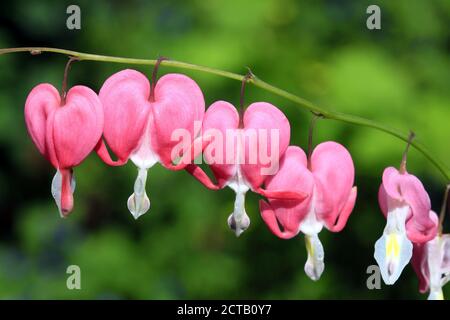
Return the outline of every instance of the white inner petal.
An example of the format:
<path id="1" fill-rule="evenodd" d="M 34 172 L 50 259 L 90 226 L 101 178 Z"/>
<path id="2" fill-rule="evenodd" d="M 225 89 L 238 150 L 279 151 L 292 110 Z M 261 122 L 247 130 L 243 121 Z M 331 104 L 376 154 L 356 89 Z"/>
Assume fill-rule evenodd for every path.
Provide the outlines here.
<path id="1" fill-rule="evenodd" d="M 137 219 L 142 215 L 148 211 L 150 207 L 150 202 L 148 197 L 146 194 L 145 189 L 147 174 L 147 169 L 139 169 L 137 178 L 136 178 L 134 186 L 134 192 L 129 198 L 127 202 L 128 209 L 135 219 Z"/>
<path id="2" fill-rule="evenodd" d="M 63 217 L 63 215 L 61 209 L 61 196 L 62 190 L 61 192 L 62 186 L 62 176 L 59 170 L 57 170 L 52 180 L 51 189 L 51 193 L 56 203 L 59 212 L 61 217 Z M 74 174 L 72 174 L 71 184 L 70 186 L 73 194 L 74 190 L 75 192 L 76 183 L 75 181 Z"/>
<path id="3" fill-rule="evenodd" d="M 315 206 L 316 198 L 315 191 L 314 189 L 312 193 L 311 204 L 310 209 L 305 217 L 301 223 L 298 229 L 306 235 L 316 235 L 321 231 L 323 227 L 323 223 L 317 219 L 315 210 Z"/>
<path id="4" fill-rule="evenodd" d="M 130 160 L 139 168 L 143 168 L 148 169 L 150 168 L 159 161 L 159 158 L 152 148 L 151 146 L 150 123 L 152 121 L 148 121 L 148 123 L 143 136 L 140 142 L 139 147 L 134 150 L 130 156 Z"/>
<path id="5" fill-rule="evenodd" d="M 427 299 L 430 300 L 444 300 L 444 297 L 443 292 L 441 288 L 437 289 L 431 290 L 430 291 L 429 295 Z"/>
<path id="6" fill-rule="evenodd" d="M 441 272 L 442 276 L 441 283 L 441 287 L 445 285 L 449 280 L 450 282 L 450 237 L 449 233 L 444 235 L 440 236 L 440 241 L 441 263 Z"/>
<path id="7" fill-rule="evenodd" d="M 396 282 L 404 268 L 409 262 L 412 256 L 413 245 L 407 237 L 405 225 L 406 218 L 409 211 L 409 207 L 405 205 L 395 207 L 387 213 L 387 223 L 382 236 L 375 244 L 375 251 L 374 256 L 380 268 L 380 270 L 383 280 L 387 285 L 391 285 Z"/>
<path id="8" fill-rule="evenodd" d="M 450 250 L 450 247 L 446 245 L 447 238 L 439 235 L 427 243 L 425 248 L 427 251 L 427 262 L 429 274 L 430 288 L 429 300 L 443 300 L 444 298 L 442 290 L 442 287 L 447 283 L 450 278 L 450 271 L 447 265 L 446 261 L 449 253 L 445 251 Z"/>
<path id="9" fill-rule="evenodd" d="M 305 272 L 308 276 L 310 278 L 315 281 L 319 280 L 324 270 L 325 265 L 324 264 L 324 250 L 319 238 L 318 239 L 318 234 L 314 234 L 310 235 L 305 235 L 305 242 L 307 250 L 308 257 L 304 267 Z"/>
<path id="10" fill-rule="evenodd" d="M 127 202 L 128 209 L 135 219 L 138 218 L 149 210 L 150 206 L 150 202 L 145 190 L 147 175 L 147 170 L 158 162 L 159 158 L 152 148 L 151 143 L 149 125 L 150 121 L 149 121 L 142 139 L 139 146 L 130 156 L 131 161 L 138 167 L 138 175 L 134 184 L 134 193 L 129 198 Z"/>
<path id="11" fill-rule="evenodd" d="M 300 231 L 305 234 L 305 242 L 308 256 L 304 268 L 305 272 L 308 276 L 310 278 L 315 281 L 319 280 L 324 270 L 325 265 L 324 262 L 324 250 L 321 242 L 318 236 L 323 227 L 323 222 L 318 220 L 316 215 L 315 208 L 316 198 L 315 191 L 313 188 L 310 208 L 307 214 L 301 223 L 299 227 Z"/>
<path id="12" fill-rule="evenodd" d="M 228 187 L 235 191 L 236 195 L 234 205 L 234 210 L 232 214 L 228 218 L 228 224 L 231 230 L 235 232 L 236 236 L 240 236 L 250 225 L 250 220 L 245 210 L 245 194 L 250 188 L 244 180 L 241 174 L 240 170 L 240 166 L 238 164 L 236 174 L 234 178 L 228 183 Z"/>
<path id="13" fill-rule="evenodd" d="M 231 230 L 235 232 L 236 236 L 240 236 L 250 225 L 250 220 L 245 210 L 245 194 L 250 188 L 248 184 L 245 180 L 241 172 L 240 162 L 242 163 L 241 158 L 240 160 L 242 149 L 242 131 L 238 131 L 238 135 L 235 160 L 236 166 L 236 172 L 234 177 L 228 182 L 227 186 L 234 190 L 236 194 L 233 213 L 228 217 L 228 224 Z"/>
<path id="14" fill-rule="evenodd" d="M 426 244 L 427 256 L 428 270 L 429 268 L 430 293 L 433 291 L 437 292 L 441 291 L 441 283 L 442 275 L 441 266 L 442 262 L 441 241 L 441 237 L 437 236 Z"/>

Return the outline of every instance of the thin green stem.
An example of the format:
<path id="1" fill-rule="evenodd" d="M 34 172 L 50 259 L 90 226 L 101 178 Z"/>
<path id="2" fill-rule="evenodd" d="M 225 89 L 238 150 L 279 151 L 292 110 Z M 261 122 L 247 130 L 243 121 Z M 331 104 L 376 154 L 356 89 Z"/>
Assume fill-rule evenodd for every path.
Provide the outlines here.
<path id="1" fill-rule="evenodd" d="M 289 100 L 315 114 L 320 114 L 323 118 L 345 122 L 351 124 L 372 128 L 386 133 L 402 140 L 408 143 L 409 134 L 374 121 L 353 115 L 327 110 L 317 106 L 309 101 L 263 81 L 255 76 L 254 76 L 246 81 L 262 89 Z M 14 48 L 0 49 L 0 54 L 20 52 L 28 52 L 34 55 L 44 52 L 51 52 L 76 57 L 80 60 L 145 65 L 156 65 L 157 59 L 139 59 L 109 56 L 85 53 L 57 48 L 39 47 L 22 47 L 20 48 Z M 216 75 L 240 81 L 243 81 L 245 75 L 238 74 L 212 68 L 171 60 L 161 61 L 161 65 L 189 70 L 193 70 Z M 450 182 L 450 170 L 439 160 L 430 153 L 425 146 L 416 140 L 410 144 L 422 154 L 435 166 L 445 179 L 446 183 Z"/>
<path id="2" fill-rule="evenodd" d="M 443 231 L 443 225 L 447 209 L 448 197 L 448 196 L 450 189 L 450 184 L 446 186 L 446 191 L 445 189 L 443 201 L 439 217 L 439 223 L 438 232 L 440 236 L 442 235 Z"/>

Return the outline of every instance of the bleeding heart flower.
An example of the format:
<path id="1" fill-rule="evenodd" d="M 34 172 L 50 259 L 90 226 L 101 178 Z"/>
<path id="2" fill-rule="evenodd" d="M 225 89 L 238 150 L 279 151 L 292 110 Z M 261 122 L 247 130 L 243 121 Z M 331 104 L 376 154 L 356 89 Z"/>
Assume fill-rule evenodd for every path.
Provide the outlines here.
<path id="1" fill-rule="evenodd" d="M 185 160 L 173 165 L 172 150 L 178 143 L 172 136 L 174 130 L 185 129 L 192 135 L 191 143 L 202 127 L 196 128 L 194 123 L 203 119 L 205 105 L 203 95 L 197 84 L 187 76 L 179 74 L 168 74 L 159 79 L 157 83 L 153 80 L 151 86 L 147 77 L 138 71 L 128 69 L 119 72 L 108 78 L 100 90 L 99 96 L 104 108 L 105 120 L 103 135 L 106 142 L 119 160 L 113 161 L 110 156 L 103 141 L 99 143 L 97 150 L 98 154 L 104 162 L 110 165 L 123 165 L 130 159 L 139 168 L 137 178 L 134 185 L 134 192 L 128 199 L 128 208 L 136 220 L 150 208 L 150 202 L 145 191 L 145 187 L 148 169 L 158 162 L 168 169 L 175 170 L 183 169 L 186 165 Z"/>
<path id="2" fill-rule="evenodd" d="M 100 101 L 94 91 L 84 86 L 76 86 L 70 89 L 66 96 L 63 88 L 63 99 L 55 88 L 50 84 L 39 84 L 28 95 L 25 105 L 25 119 L 28 131 L 34 143 L 38 149 L 51 163 L 57 170 L 52 182 L 51 190 L 61 216 L 67 216 L 73 208 L 73 194 L 75 187 L 75 181 L 72 168 L 81 163 L 95 147 L 101 137 L 103 126 L 103 112 Z"/>
<path id="3" fill-rule="evenodd" d="M 402 166 L 400 171 L 392 167 L 388 167 L 384 171 L 378 196 L 380 208 L 387 219 L 387 223 L 382 236 L 375 244 L 375 252 L 374 256 L 379 266 L 384 282 L 389 285 L 393 284 L 399 277 L 402 271 L 411 259 L 413 248 L 412 242 L 416 244 L 424 243 L 431 240 L 436 236 L 437 230 L 438 219 L 435 213 L 431 211 L 431 205 L 429 197 L 422 184 L 418 178 L 406 172 L 405 164 Z"/>
<path id="4" fill-rule="evenodd" d="M 289 239 L 295 236 L 300 232 L 304 232 L 308 257 L 305 266 L 305 273 L 313 280 L 318 280 L 324 269 L 324 250 L 318 236 L 324 225 L 331 232 L 338 232 L 343 229 L 354 207 L 357 194 L 357 188 L 353 187 L 354 179 L 354 167 L 352 159 L 348 151 L 340 144 L 329 141 L 320 144 L 315 148 L 309 160 L 301 148 L 294 146 L 289 146 L 281 161 L 279 172 L 275 176 L 267 178 L 265 185 L 267 191 L 276 190 L 291 190 L 308 195 L 304 201 L 295 200 L 269 199 L 268 203 L 261 199 L 260 204 L 261 216 L 272 232 L 277 236 L 284 239 Z"/>
<path id="5" fill-rule="evenodd" d="M 442 288 L 450 279 L 450 235 L 448 234 L 435 236 L 435 238 L 428 242 L 420 244 L 414 244 L 412 263 L 414 269 L 419 279 L 419 291 L 422 293 L 429 291 L 428 300 L 443 300 L 444 298 Z"/>
<path id="6" fill-rule="evenodd" d="M 229 186 L 236 194 L 234 210 L 228 219 L 228 225 L 238 236 L 249 227 L 250 221 L 245 209 L 245 194 L 249 190 L 274 197 L 281 197 L 304 198 L 304 195 L 289 191 L 281 192 L 274 190 L 269 193 L 260 188 L 265 179 L 269 176 L 275 174 L 278 168 L 279 159 L 284 153 L 289 143 L 290 137 L 290 128 L 289 121 L 279 109 L 269 103 L 263 102 L 252 103 L 246 110 L 242 120 L 233 104 L 223 101 L 217 101 L 210 106 L 205 114 L 202 128 L 204 145 L 204 158 L 209 165 L 218 183 L 213 183 L 203 170 L 194 164 L 190 165 L 185 169 L 189 172 L 207 187 L 214 190 L 220 189 Z M 211 133 L 216 131 L 216 135 Z M 214 140 L 210 138 L 214 135 Z M 211 153 L 207 148 L 211 148 Z"/>

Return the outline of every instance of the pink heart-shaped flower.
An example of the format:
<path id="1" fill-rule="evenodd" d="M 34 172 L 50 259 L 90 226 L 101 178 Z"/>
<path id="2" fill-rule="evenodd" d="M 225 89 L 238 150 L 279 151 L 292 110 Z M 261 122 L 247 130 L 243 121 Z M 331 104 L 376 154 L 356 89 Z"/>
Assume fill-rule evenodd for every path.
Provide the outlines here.
<path id="1" fill-rule="evenodd" d="M 398 170 L 393 167 L 389 167 L 384 170 L 381 184 L 379 189 L 378 198 L 380 207 L 387 220 L 386 226 L 382 236 L 375 244 L 375 251 L 374 255 L 377 262 L 384 280 L 388 284 L 393 284 L 399 277 L 403 269 L 409 262 L 412 256 L 414 244 L 420 244 L 425 243 L 436 237 L 438 226 L 438 217 L 431 209 L 431 204 L 430 199 L 423 185 L 418 178 L 410 174 L 406 170 L 406 166 L 402 166 L 402 170 Z M 394 251 L 388 248 L 399 248 Z"/>
<path id="2" fill-rule="evenodd" d="M 106 80 L 100 91 L 99 96 L 104 109 L 105 119 L 103 135 L 106 142 L 117 157 L 117 161 L 112 160 L 103 141 L 97 146 L 97 153 L 104 162 L 111 165 L 122 165 L 131 159 L 139 169 L 139 173 L 135 183 L 134 194 L 128 199 L 128 208 L 136 219 L 150 208 L 150 203 L 145 191 L 145 186 L 148 169 L 158 162 L 170 170 L 181 170 L 197 155 L 190 151 L 194 148 L 196 138 L 201 129 L 205 106 L 203 95 L 197 84 L 189 77 L 179 74 L 168 74 L 160 78 L 155 85 L 152 100 L 150 96 L 151 85 L 147 77 L 138 71 L 127 69 L 114 74 Z M 183 141 L 184 152 L 174 155 L 174 151 L 180 144 L 177 133 L 188 136 L 187 141 Z M 176 155 L 185 160 L 175 164 Z"/>
<path id="3" fill-rule="evenodd" d="M 50 84 L 38 84 L 28 95 L 25 105 L 25 119 L 28 131 L 34 143 L 38 149 L 51 163 L 57 170 L 52 185 L 52 193 L 62 216 L 66 216 L 73 209 L 73 193 L 75 185 L 72 168 L 80 164 L 95 147 L 101 136 L 103 128 L 103 112 L 100 101 L 94 91 L 84 86 L 75 86 L 68 91 L 64 105 L 61 105 L 61 98 L 56 88 Z"/>
<path id="4" fill-rule="evenodd" d="M 250 222 L 245 210 L 245 193 L 249 190 L 268 196 L 269 191 L 262 189 L 261 186 L 265 179 L 278 171 L 279 160 L 284 153 L 289 144 L 290 136 L 290 127 L 288 119 L 277 107 L 265 102 L 252 103 L 246 110 L 240 127 L 240 116 L 233 105 L 224 101 L 217 101 L 210 106 L 205 114 L 202 128 L 204 156 L 215 177 L 217 184 L 212 181 L 201 168 L 192 164 L 185 169 L 207 187 L 214 190 L 220 189 L 228 186 L 236 192 L 235 209 L 228 219 L 229 226 L 238 236 L 248 227 Z M 296 192 L 272 190 L 269 194 L 274 197 L 283 197 L 302 198 L 303 195 Z"/>
<path id="5" fill-rule="evenodd" d="M 324 226 L 331 231 L 338 232 L 343 229 L 354 207 L 358 188 L 353 187 L 354 179 L 354 167 L 352 159 L 348 151 L 341 145 L 335 142 L 330 141 L 319 144 L 313 151 L 309 161 L 301 148 L 294 146 L 289 146 L 282 159 L 278 173 L 265 181 L 266 190 L 269 192 L 273 190 L 288 190 L 308 195 L 304 200 L 274 199 L 269 196 L 268 202 L 260 201 L 261 216 L 272 232 L 277 236 L 284 239 L 292 238 L 300 232 L 304 232 L 307 245 L 308 259 L 305 265 L 305 271 L 311 279 L 318 280 L 324 268 L 324 253 L 322 245 L 318 237 L 319 233 Z"/>

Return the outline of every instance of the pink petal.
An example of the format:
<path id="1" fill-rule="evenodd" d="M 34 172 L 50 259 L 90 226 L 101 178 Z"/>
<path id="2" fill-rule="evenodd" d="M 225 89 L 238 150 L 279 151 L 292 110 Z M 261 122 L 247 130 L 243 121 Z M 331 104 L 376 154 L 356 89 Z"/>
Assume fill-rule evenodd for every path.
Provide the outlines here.
<path id="1" fill-rule="evenodd" d="M 47 141 L 48 139 L 52 139 L 53 123 L 53 114 L 60 104 L 60 96 L 57 89 L 50 84 L 44 83 L 36 86 L 30 93 L 27 98 L 25 105 L 25 120 L 28 131 L 34 143 L 42 155 L 43 155 L 51 162 L 54 167 L 58 168 L 58 162 L 54 153 L 53 140 L 49 149 Z"/>
<path id="2" fill-rule="evenodd" d="M 387 194 L 384 188 L 383 184 L 381 184 L 379 188 L 378 195 L 378 199 L 379 205 L 383 214 L 385 217 L 386 219 L 388 212 L 388 201 Z"/>
<path id="3" fill-rule="evenodd" d="M 190 164 L 185 167 L 185 170 L 189 173 L 195 178 L 209 189 L 213 190 L 217 190 L 222 188 L 217 185 L 211 181 L 211 180 L 202 169 L 198 166 L 194 164 Z"/>
<path id="4" fill-rule="evenodd" d="M 125 163 L 131 153 L 138 145 L 141 139 L 147 124 L 151 110 L 149 99 L 150 88 L 150 84 L 146 76 L 135 70 L 127 69 L 114 74 L 106 80 L 101 89 L 99 95 L 101 101 L 104 109 L 104 129 L 103 134 L 106 141 L 113 152 L 118 158 L 121 163 Z M 99 156 L 107 162 L 110 162 L 105 149 L 99 148 L 100 151 Z"/>
<path id="5" fill-rule="evenodd" d="M 94 148 L 98 142 L 101 136 L 103 127 L 103 111 L 100 101 L 94 91 L 84 86 L 75 86 L 68 91 L 66 98 L 66 104 L 56 110 L 54 118 L 53 138 L 56 155 L 60 168 L 68 168 L 76 166 L 83 161 Z"/>
<path id="6" fill-rule="evenodd" d="M 278 164 L 280 158 L 288 147 L 290 139 L 290 125 L 288 120 L 284 114 L 276 107 L 269 103 L 263 102 L 257 102 L 251 104 L 245 112 L 243 121 L 245 130 L 244 131 L 244 153 L 245 163 L 241 165 L 242 172 L 247 182 L 251 185 L 253 189 L 257 189 L 269 175 L 274 175 L 279 166 L 273 167 L 273 170 L 268 170 L 274 165 L 274 161 Z M 274 142 L 272 138 L 272 133 L 278 133 L 278 138 Z M 270 172 L 267 174 L 263 174 L 263 168 Z M 268 156 L 268 159 L 262 159 L 260 155 Z M 272 155 L 272 147 L 276 147 L 273 151 L 277 153 Z M 265 148 L 263 144 L 264 140 L 266 143 Z M 256 160 L 252 159 L 256 154 Z"/>
<path id="7" fill-rule="evenodd" d="M 327 227 L 330 231 L 335 232 L 340 232 L 345 226 L 348 219 L 350 215 L 353 210 L 356 200 L 357 194 L 357 188 L 356 186 L 352 188 L 352 189 L 346 203 L 340 212 L 335 225 L 327 225 Z"/>
<path id="8" fill-rule="evenodd" d="M 49 114 L 47 119 L 45 137 L 46 137 L 45 144 L 46 156 L 55 168 L 59 168 L 59 162 L 56 155 L 56 152 L 54 140 L 54 121 L 56 113 L 56 110 Z"/>
<path id="9" fill-rule="evenodd" d="M 73 195 L 73 191 L 71 188 L 72 174 L 73 174 L 71 169 L 61 169 L 60 171 L 62 179 L 61 188 L 61 213 L 65 218 L 73 209 L 74 202 Z"/>
<path id="10" fill-rule="evenodd" d="M 437 235 L 438 221 L 437 215 L 431 211 L 431 204 L 430 199 L 422 184 L 418 178 L 410 174 L 405 174 L 402 178 L 400 186 L 400 190 L 404 200 L 411 208 L 412 216 L 407 221 L 406 225 L 408 237 L 412 241 L 417 243 L 426 242 L 434 238 Z"/>
<path id="11" fill-rule="evenodd" d="M 269 205 L 263 206 L 266 211 L 261 213 L 269 227 L 276 235 L 283 237 L 296 235 L 299 231 L 300 224 L 310 210 L 311 204 L 311 196 L 314 184 L 313 176 L 306 167 L 306 156 L 301 148 L 294 146 L 289 146 L 281 160 L 280 164 L 280 168 L 278 172 L 275 176 L 271 176 L 266 180 L 265 184 L 267 192 L 274 191 L 285 190 L 291 192 L 295 192 L 305 195 L 309 197 L 303 200 L 289 200 L 273 199 L 269 198 L 269 202 L 271 210 L 267 210 Z M 277 229 L 279 223 L 283 228 L 286 233 L 279 233 Z"/>
<path id="12" fill-rule="evenodd" d="M 307 163 L 306 155 L 303 150 L 296 146 L 289 146 L 280 161 L 280 165 L 279 170 L 276 175 L 268 177 L 265 183 L 266 189 L 267 191 L 276 190 L 281 190 L 300 191 L 309 195 L 312 193 L 312 174 L 306 169 Z"/>
<path id="13" fill-rule="evenodd" d="M 266 190 L 262 188 L 258 188 L 258 189 L 254 191 L 256 192 L 267 198 L 271 199 L 290 200 L 297 200 L 301 201 L 308 197 L 308 194 L 301 192 L 292 191 L 276 190 Z"/>
<path id="14" fill-rule="evenodd" d="M 289 223 L 289 221 L 285 221 L 282 223 L 277 220 L 280 215 L 284 217 L 295 216 L 290 210 L 283 207 L 276 208 L 278 207 L 273 208 L 272 205 L 260 199 L 260 210 L 262 218 L 269 228 L 272 233 L 278 237 L 284 239 L 289 239 L 295 236 L 299 233 L 298 224 L 294 223 Z M 280 223 L 283 227 L 283 232 L 280 228 Z M 274 213 L 276 209 L 277 213 Z"/>
<path id="15" fill-rule="evenodd" d="M 414 243 L 425 243 L 431 240 L 436 237 L 438 230 L 438 217 L 434 211 L 430 210 L 427 214 L 423 214 L 419 219 L 426 221 L 426 224 L 418 224 L 418 219 L 416 219 L 417 215 L 413 212 L 412 216 L 406 221 L 406 229 L 408 238 Z"/>
<path id="16" fill-rule="evenodd" d="M 337 223 L 342 229 L 354 204 L 353 194 L 351 196 L 354 179 L 354 166 L 351 156 L 345 147 L 335 142 L 330 141 L 319 144 L 314 150 L 311 157 L 311 170 L 314 176 L 316 183 L 316 198 L 315 207 L 318 218 L 324 221 L 327 227 L 333 226 Z M 346 211 L 343 216 L 343 220 L 336 222 L 345 207 Z M 353 191 L 355 198 L 357 191 Z M 340 229 L 335 227 L 330 227 L 333 228 Z"/>
<path id="17" fill-rule="evenodd" d="M 400 186 L 402 178 L 402 176 L 395 167 L 389 167 L 384 170 L 382 178 L 382 183 L 384 187 L 386 194 L 390 198 L 400 201 L 402 200 L 402 196 L 400 192 Z"/>
<path id="18" fill-rule="evenodd" d="M 95 150 L 99 157 L 107 164 L 111 166 L 120 166 L 126 164 L 128 160 L 127 158 L 114 160 L 111 157 L 105 143 L 101 138 L 95 148 Z"/>
<path id="19" fill-rule="evenodd" d="M 426 247 L 426 243 L 420 244 L 414 244 L 413 249 L 413 255 L 411 261 L 413 268 L 416 273 L 419 280 L 419 292 L 423 293 L 427 292 L 429 288 L 429 272 L 427 259 L 428 259 Z"/>
<path id="20" fill-rule="evenodd" d="M 190 78 L 181 74 L 167 74 L 159 79 L 155 87 L 155 102 L 150 103 L 153 117 L 150 128 L 151 132 L 151 144 L 153 149 L 158 155 L 162 164 L 169 168 L 176 168 L 172 166 L 172 149 L 180 142 L 173 139 L 174 132 L 181 129 L 189 133 L 191 138 L 190 143 L 191 145 L 200 131 L 205 109 L 205 104 L 203 95 L 201 90 L 195 82 Z M 178 166 L 177 169 L 182 169 L 182 166 Z M 194 123 L 197 122 L 197 127 Z"/>
<path id="21" fill-rule="evenodd" d="M 208 108 L 205 114 L 202 131 L 204 135 L 217 133 L 211 138 L 210 145 L 212 148 L 214 145 L 214 140 L 222 136 L 222 141 L 216 141 L 216 146 L 222 145 L 222 149 L 215 148 L 216 153 L 211 157 L 207 149 L 205 151 L 204 156 L 207 163 L 210 163 L 210 167 L 218 183 L 218 185 L 221 189 L 236 173 L 237 167 L 236 157 L 237 149 L 237 130 L 239 123 L 239 115 L 234 106 L 226 101 L 216 101 Z M 218 163 L 211 163 L 214 161 Z"/>

